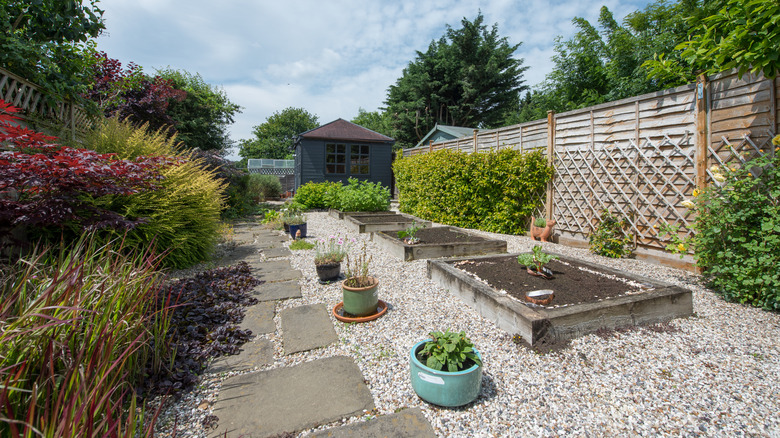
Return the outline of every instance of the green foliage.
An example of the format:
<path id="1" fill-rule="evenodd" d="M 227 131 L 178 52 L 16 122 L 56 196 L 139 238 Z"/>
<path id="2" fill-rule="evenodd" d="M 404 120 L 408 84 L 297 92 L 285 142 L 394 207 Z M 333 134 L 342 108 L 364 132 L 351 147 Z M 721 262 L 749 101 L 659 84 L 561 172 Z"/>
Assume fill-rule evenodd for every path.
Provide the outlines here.
<path id="1" fill-rule="evenodd" d="M 420 241 L 416 236 L 416 234 L 420 229 L 425 228 L 425 224 L 418 224 L 413 220 L 412 224 L 404 230 L 398 231 L 397 234 L 398 238 L 403 240 L 410 244 L 414 244 Z"/>
<path id="2" fill-rule="evenodd" d="M 470 362 L 479 366 L 483 365 L 474 349 L 474 345 L 464 332 L 450 332 L 448 328 L 444 333 L 437 331 L 428 333 L 432 339 L 424 344 L 422 349 L 417 352 L 417 359 L 429 368 L 440 371 L 444 369 L 449 372 L 457 372 L 465 369 L 466 365 L 471 366 Z"/>
<path id="3" fill-rule="evenodd" d="M 624 231 L 628 224 L 626 220 L 613 215 L 610 211 L 605 209 L 601 212 L 599 222 L 594 232 L 589 237 L 590 251 L 596 254 L 613 258 L 622 258 L 631 254 L 632 237 Z"/>
<path id="4" fill-rule="evenodd" d="M 511 45 L 506 37 L 499 37 L 497 25 L 488 28 L 484 23 L 484 18 L 481 13 L 472 21 L 463 18 L 461 28 L 454 29 L 447 25 L 446 34 L 437 41 L 432 41 L 425 53 L 417 51 L 417 57 L 404 69 L 403 74 L 389 89 L 386 104 L 391 119 L 392 135 L 404 147 L 413 146 L 437 123 L 448 125 L 489 128 L 503 126 L 506 119 L 518 109 L 519 93 L 528 87 L 522 85 L 522 74 L 528 67 L 522 67 L 523 60 L 512 56 L 520 44 Z"/>
<path id="5" fill-rule="evenodd" d="M 692 242 L 698 266 L 702 268 L 712 287 L 722 293 L 726 299 L 774 310 L 780 310 L 780 207 L 780 146 L 774 153 L 752 159 L 740 167 L 723 169 L 724 184 L 710 186 L 694 200 L 694 209 L 698 214 L 695 224 L 695 234 Z M 775 140 L 780 144 L 780 136 Z"/>
<path id="6" fill-rule="evenodd" d="M 318 117 L 301 108 L 288 107 L 280 112 L 276 112 L 263 123 L 253 128 L 254 138 L 241 140 L 239 154 L 244 160 L 252 158 L 281 159 L 291 159 L 293 152 L 294 140 L 297 135 L 318 127 Z"/>
<path id="7" fill-rule="evenodd" d="M 162 79 L 169 80 L 173 87 L 186 92 L 186 97 L 182 100 L 171 99 L 166 112 L 173 119 L 178 139 L 188 148 L 193 149 L 225 151 L 232 143 L 229 137 L 228 126 L 234 122 L 233 117 L 236 113 L 240 113 L 240 106 L 231 102 L 228 98 L 224 90 L 206 83 L 199 74 L 193 74 L 168 68 L 157 72 Z"/>
<path id="8" fill-rule="evenodd" d="M 542 217 L 536 218 L 533 225 L 539 228 L 545 228 L 547 224 L 547 222 L 545 218 Z"/>
<path id="9" fill-rule="evenodd" d="M 116 196 L 106 202 L 105 208 L 131 218 L 145 218 L 147 222 L 131 230 L 125 240 L 132 245 L 154 245 L 161 253 L 165 251 L 164 265 L 179 268 L 207 259 L 218 237 L 219 218 L 224 204 L 224 182 L 217 178 L 214 171 L 203 169 L 199 159 L 194 159 L 188 154 L 179 154 L 180 164 L 169 166 L 162 171 L 163 177 L 159 189 L 127 196 Z M 85 147 L 104 153 L 116 153 L 119 158 L 130 159 L 143 155 L 164 155 L 175 154 L 177 149 L 172 138 L 167 138 L 159 133 L 150 133 L 141 128 L 134 128 L 128 123 L 115 120 L 107 120 L 85 139 Z"/>
<path id="10" fill-rule="evenodd" d="M 304 240 L 299 239 L 292 242 L 289 247 L 290 250 L 309 250 L 315 248 L 315 244 L 308 242 Z"/>
<path id="11" fill-rule="evenodd" d="M 68 0 L 0 1 L 0 66 L 42 87 L 48 94 L 74 100 L 81 101 L 80 95 L 89 83 L 89 66 L 93 58 L 89 53 L 95 45 L 92 39 L 98 37 L 105 27 L 102 19 L 103 11 L 97 7 L 98 0 L 90 0 L 85 2 Z"/>
<path id="12" fill-rule="evenodd" d="M 737 67 L 740 76 L 749 71 L 755 74 L 762 73 L 770 79 L 775 78 L 780 70 L 780 58 L 777 54 L 777 49 L 780 44 L 780 4 L 775 0 L 718 0 L 710 3 L 706 16 L 696 15 L 689 17 L 688 22 L 691 27 L 688 38 L 682 40 L 669 55 L 680 58 L 683 62 L 678 62 L 673 58 L 661 56 L 647 63 L 653 76 L 659 78 L 671 77 L 684 78 L 691 82 L 696 72 L 715 73 Z"/>
<path id="13" fill-rule="evenodd" d="M 316 244 L 315 261 L 314 259 L 315 265 L 338 263 L 342 262 L 348 254 L 351 247 L 356 241 L 356 239 L 347 239 L 339 235 L 332 235 L 325 239 L 319 239 Z"/>
<path id="14" fill-rule="evenodd" d="M 326 201 L 326 194 L 330 191 L 340 190 L 343 184 L 336 182 L 324 182 L 316 183 L 311 181 L 299 187 L 294 197 L 295 202 L 305 205 L 307 209 L 322 209 L 327 208 Z"/>
<path id="15" fill-rule="evenodd" d="M 374 183 L 366 181 L 361 181 L 356 178 L 349 178 L 348 184 L 334 190 L 328 190 L 325 195 L 325 203 L 328 208 L 344 211 L 384 211 L 389 209 L 390 199 L 390 195 L 389 188 L 383 187 L 380 182 Z"/>
<path id="16" fill-rule="evenodd" d="M 361 251 L 357 254 L 353 255 L 346 254 L 345 273 L 347 278 L 343 283 L 349 287 L 367 287 L 372 285 L 373 281 L 370 275 L 370 267 L 372 260 L 372 256 L 367 253 L 367 247 L 364 241 Z"/>
<path id="17" fill-rule="evenodd" d="M 274 175 L 250 174 L 248 183 L 247 185 L 250 196 L 254 196 L 259 203 L 269 198 L 276 198 L 281 194 L 282 188 L 281 183 L 278 177 Z"/>
<path id="18" fill-rule="evenodd" d="M 536 245 L 532 248 L 532 253 L 525 253 L 521 254 L 517 257 L 518 263 L 529 268 L 535 267 L 538 272 L 542 272 L 542 267 L 554 259 L 558 259 L 559 257 L 542 252 L 542 246 Z"/>
<path id="19" fill-rule="evenodd" d="M 501 233 L 512 234 L 524 233 L 530 217 L 536 208 L 542 205 L 547 182 L 552 178 L 554 170 L 541 152 L 527 153 L 507 149 L 495 152 L 473 154 L 444 150 L 398 159 L 393 165 L 399 196 L 400 210 L 418 217 L 440 223 Z"/>
<path id="20" fill-rule="evenodd" d="M 381 112 L 377 111 L 369 112 L 360 107 L 357 116 L 351 120 L 351 122 L 378 133 L 391 137 L 393 133 L 391 125 L 391 120 L 388 112 L 385 111 Z"/>

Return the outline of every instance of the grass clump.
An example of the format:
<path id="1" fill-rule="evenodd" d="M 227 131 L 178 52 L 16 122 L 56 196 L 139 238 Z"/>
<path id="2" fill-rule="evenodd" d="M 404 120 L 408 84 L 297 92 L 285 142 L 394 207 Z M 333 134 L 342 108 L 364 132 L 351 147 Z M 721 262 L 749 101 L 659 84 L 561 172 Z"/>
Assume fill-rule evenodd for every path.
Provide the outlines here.
<path id="1" fill-rule="evenodd" d="M 309 250 L 314 248 L 316 244 L 313 244 L 304 240 L 298 239 L 300 240 L 296 240 L 290 244 L 289 249 L 292 250 Z"/>

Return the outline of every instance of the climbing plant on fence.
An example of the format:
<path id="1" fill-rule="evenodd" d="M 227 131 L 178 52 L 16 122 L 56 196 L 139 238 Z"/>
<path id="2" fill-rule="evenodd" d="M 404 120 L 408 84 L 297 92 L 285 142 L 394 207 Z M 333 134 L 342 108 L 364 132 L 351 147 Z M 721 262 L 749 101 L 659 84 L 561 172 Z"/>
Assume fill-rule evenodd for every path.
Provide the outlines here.
<path id="1" fill-rule="evenodd" d="M 502 233 L 515 234 L 524 232 L 530 215 L 542 204 L 546 185 L 553 175 L 554 170 L 541 152 L 525 152 L 508 150 L 471 154 L 447 150 L 401 158 L 393 164 L 399 195 L 399 207 L 401 211 L 441 223 Z"/>

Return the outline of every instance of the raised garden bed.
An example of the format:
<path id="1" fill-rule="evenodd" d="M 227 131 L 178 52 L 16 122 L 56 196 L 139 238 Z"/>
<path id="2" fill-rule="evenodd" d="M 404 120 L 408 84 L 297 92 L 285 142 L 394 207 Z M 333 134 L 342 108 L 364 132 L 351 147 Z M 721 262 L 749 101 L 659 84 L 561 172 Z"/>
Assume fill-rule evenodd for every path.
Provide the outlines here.
<path id="1" fill-rule="evenodd" d="M 414 222 L 430 226 L 430 222 L 421 220 L 407 215 L 391 212 L 385 212 L 385 214 L 374 214 L 345 216 L 344 219 L 347 226 L 351 231 L 359 233 L 368 233 L 382 231 L 396 231 L 406 229 Z"/>
<path id="2" fill-rule="evenodd" d="M 371 238 L 384 250 L 392 255 L 405 261 L 423 259 L 471 255 L 506 253 L 507 249 L 507 241 L 490 239 L 470 233 L 454 227 L 431 227 L 418 230 L 415 235 L 421 241 L 411 245 L 399 238 L 396 231 L 383 231 L 374 233 Z"/>
<path id="3" fill-rule="evenodd" d="M 342 220 L 345 216 L 362 215 L 360 216 L 373 215 L 382 215 L 393 214 L 394 212 L 388 210 L 380 211 L 374 211 L 370 212 L 366 211 L 351 211 L 347 212 L 333 209 L 329 209 L 329 216 Z"/>
<path id="4" fill-rule="evenodd" d="M 559 255 L 559 261 L 550 262 L 547 266 L 553 271 L 555 279 L 547 280 L 529 275 L 516 260 L 518 254 L 488 256 L 428 261 L 428 277 L 459 297 L 502 329 L 521 336 L 530 346 L 560 345 L 571 339 L 600 330 L 659 323 L 691 315 L 693 311 L 691 291 L 663 282 Z M 549 288 L 556 294 L 548 306 L 529 304 L 524 299 L 525 292 Z"/>

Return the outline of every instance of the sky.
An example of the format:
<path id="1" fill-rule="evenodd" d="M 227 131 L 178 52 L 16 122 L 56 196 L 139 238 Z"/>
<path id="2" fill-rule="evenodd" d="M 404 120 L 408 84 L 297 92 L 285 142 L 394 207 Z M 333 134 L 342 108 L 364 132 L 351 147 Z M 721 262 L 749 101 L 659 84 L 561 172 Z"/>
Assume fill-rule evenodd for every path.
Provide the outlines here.
<path id="1" fill-rule="evenodd" d="M 447 27 L 460 28 L 462 19 L 474 20 L 481 10 L 487 25 L 497 24 L 499 35 L 507 38 L 510 44 L 523 43 L 515 53 L 529 69 L 524 74 L 525 85 L 534 86 L 542 82 L 553 66 L 551 59 L 556 36 L 568 39 L 576 32 L 571 19 L 581 16 L 596 25 L 601 6 L 607 6 L 619 21 L 628 13 L 644 8 L 649 1 L 585 0 L 544 1 L 540 0 L 451 1 L 397 0 L 160 0 L 101 0 L 98 6 L 103 9 L 106 30 L 97 40 L 98 48 L 124 64 L 135 62 L 148 74 L 167 67 L 200 74 L 207 83 L 222 89 L 230 100 L 243 108 L 229 129 L 232 141 L 252 138 L 252 129 L 275 113 L 289 107 L 303 108 L 316 115 L 321 125 L 340 118 L 352 120 L 360 109 L 375 111 L 382 107 L 390 85 L 394 84 L 419 51 L 425 51 L 430 43 L 444 35 Z M 238 159 L 235 149 L 228 158 Z"/>

